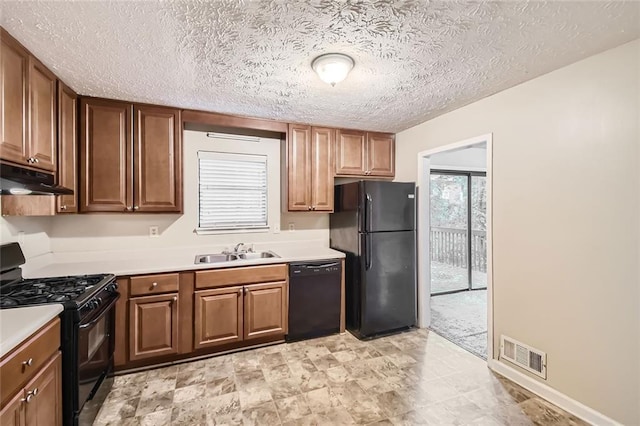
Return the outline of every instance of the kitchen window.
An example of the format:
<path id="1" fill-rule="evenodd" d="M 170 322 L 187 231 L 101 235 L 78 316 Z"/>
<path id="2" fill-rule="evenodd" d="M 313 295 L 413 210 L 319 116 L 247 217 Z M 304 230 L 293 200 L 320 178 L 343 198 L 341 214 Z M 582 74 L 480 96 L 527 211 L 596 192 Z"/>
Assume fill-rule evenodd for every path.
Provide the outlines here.
<path id="1" fill-rule="evenodd" d="M 268 207 L 267 156 L 203 151 L 198 151 L 199 183 L 199 231 L 219 231 L 261 229 L 268 230 Z"/>

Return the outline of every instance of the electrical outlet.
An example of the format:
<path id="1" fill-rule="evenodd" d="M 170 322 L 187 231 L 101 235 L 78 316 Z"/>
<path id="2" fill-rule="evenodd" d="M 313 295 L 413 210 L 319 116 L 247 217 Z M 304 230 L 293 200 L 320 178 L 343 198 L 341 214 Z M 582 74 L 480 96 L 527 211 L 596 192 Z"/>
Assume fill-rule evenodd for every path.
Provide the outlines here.
<path id="1" fill-rule="evenodd" d="M 157 226 L 150 226 L 149 229 L 149 236 L 152 237 L 159 237 L 159 227 Z"/>
<path id="2" fill-rule="evenodd" d="M 296 231 L 295 230 L 295 224 L 292 222 L 288 224 L 288 228 L 290 232 Z"/>
<path id="3" fill-rule="evenodd" d="M 273 233 L 275 234 L 279 234 L 280 232 L 280 226 L 278 225 L 274 225 L 272 228 Z"/>

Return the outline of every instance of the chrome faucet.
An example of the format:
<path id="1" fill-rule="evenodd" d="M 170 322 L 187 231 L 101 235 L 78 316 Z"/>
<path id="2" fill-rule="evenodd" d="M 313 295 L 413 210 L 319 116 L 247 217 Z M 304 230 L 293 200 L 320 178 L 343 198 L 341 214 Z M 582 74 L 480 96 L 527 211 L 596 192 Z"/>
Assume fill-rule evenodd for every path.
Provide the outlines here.
<path id="1" fill-rule="evenodd" d="M 240 242 L 234 247 L 234 251 L 232 251 L 236 254 L 246 250 L 244 250 L 240 251 L 240 247 L 243 247 L 244 245 L 244 243 Z"/>

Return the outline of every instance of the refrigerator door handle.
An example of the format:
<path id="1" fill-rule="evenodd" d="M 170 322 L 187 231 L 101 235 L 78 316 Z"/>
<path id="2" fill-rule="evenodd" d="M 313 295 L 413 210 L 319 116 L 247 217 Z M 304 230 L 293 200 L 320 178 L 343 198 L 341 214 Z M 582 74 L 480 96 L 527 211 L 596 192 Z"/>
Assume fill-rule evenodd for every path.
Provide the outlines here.
<path id="1" fill-rule="evenodd" d="M 372 199 L 371 195 L 367 192 L 366 197 L 367 203 L 366 218 L 368 222 L 366 232 L 371 232 L 372 228 L 372 212 L 373 208 L 372 203 Z"/>
<path id="2" fill-rule="evenodd" d="M 368 271 L 371 267 L 371 235 L 372 234 L 369 233 L 365 234 L 365 271 Z"/>

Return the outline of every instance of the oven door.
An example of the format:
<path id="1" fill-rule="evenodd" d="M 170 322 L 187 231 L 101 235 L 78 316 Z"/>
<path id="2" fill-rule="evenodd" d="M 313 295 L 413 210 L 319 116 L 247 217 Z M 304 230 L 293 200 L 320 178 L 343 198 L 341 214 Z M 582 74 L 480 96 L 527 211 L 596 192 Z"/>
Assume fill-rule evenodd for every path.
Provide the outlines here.
<path id="1" fill-rule="evenodd" d="M 78 328 L 78 409 L 81 409 L 84 404 L 92 395 L 105 376 L 109 373 L 113 362 L 115 328 L 115 304 L 119 297 L 119 293 L 114 293 L 114 297 L 109 299 L 96 313 L 81 321 Z"/>

